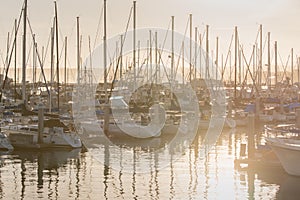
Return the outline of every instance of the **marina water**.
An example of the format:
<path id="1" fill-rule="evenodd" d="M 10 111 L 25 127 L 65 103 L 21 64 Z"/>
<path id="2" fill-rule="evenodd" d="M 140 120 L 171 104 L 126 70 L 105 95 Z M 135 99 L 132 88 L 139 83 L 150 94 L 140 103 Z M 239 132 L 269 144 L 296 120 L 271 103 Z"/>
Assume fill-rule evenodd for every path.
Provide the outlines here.
<path id="1" fill-rule="evenodd" d="M 257 166 L 241 168 L 237 168 L 234 164 L 235 159 L 239 157 L 240 151 L 240 144 L 247 141 L 245 129 L 224 130 L 215 145 L 208 150 L 203 158 L 200 151 L 203 147 L 201 143 L 204 135 L 198 134 L 188 149 L 182 149 L 178 148 L 174 154 L 167 151 L 154 152 L 145 149 L 137 143 L 133 148 L 124 146 L 117 149 L 115 145 L 107 146 L 102 145 L 83 153 L 81 149 L 67 150 L 34 151 L 26 150 L 16 150 L 12 152 L 1 152 L 0 183 L 0 199 L 7 199 L 293 199 L 295 199 L 300 195 L 299 187 L 300 178 L 287 175 L 282 168 L 261 168 Z"/>

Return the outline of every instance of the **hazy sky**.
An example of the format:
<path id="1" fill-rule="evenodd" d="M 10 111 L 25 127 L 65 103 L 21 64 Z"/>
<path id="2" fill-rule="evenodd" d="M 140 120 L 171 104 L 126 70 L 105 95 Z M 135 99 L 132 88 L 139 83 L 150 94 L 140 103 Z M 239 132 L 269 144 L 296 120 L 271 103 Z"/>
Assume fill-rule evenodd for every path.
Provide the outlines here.
<path id="1" fill-rule="evenodd" d="M 267 32 L 271 32 L 272 45 L 276 39 L 279 45 L 279 50 L 282 56 L 287 56 L 293 46 L 297 55 L 300 50 L 300 41 L 299 37 L 300 33 L 300 1 L 296 0 L 185 0 L 137 0 L 137 27 L 158 27 L 167 28 L 170 21 L 170 16 L 175 15 L 175 27 L 177 32 L 184 32 L 187 22 L 189 13 L 193 13 L 193 25 L 199 27 L 201 32 L 203 32 L 206 24 L 210 24 L 210 34 L 211 46 L 214 47 L 214 41 L 216 36 L 220 36 L 221 46 L 220 48 L 225 55 L 235 26 L 238 26 L 241 44 L 250 51 L 258 32 L 259 24 L 263 24 L 265 39 Z M 61 36 L 69 36 L 69 60 L 72 65 L 76 63 L 76 16 L 80 17 L 81 34 L 83 35 L 83 56 L 87 54 L 87 41 L 88 35 L 94 42 L 98 23 L 103 5 L 103 0 L 57 0 L 58 8 L 60 30 Z M 36 35 L 39 46 L 46 46 L 50 32 L 50 28 L 54 14 L 54 3 L 50 0 L 28 0 L 28 10 L 30 22 Z M 132 3 L 132 0 L 107 0 L 108 16 L 108 31 L 109 37 L 116 35 L 124 31 Z M 19 17 L 23 1 L 21 0 L 1 0 L 0 13 L 0 49 L 3 56 L 5 55 L 7 32 L 11 32 L 13 27 L 14 19 Z M 100 38 L 97 43 L 101 42 Z"/>

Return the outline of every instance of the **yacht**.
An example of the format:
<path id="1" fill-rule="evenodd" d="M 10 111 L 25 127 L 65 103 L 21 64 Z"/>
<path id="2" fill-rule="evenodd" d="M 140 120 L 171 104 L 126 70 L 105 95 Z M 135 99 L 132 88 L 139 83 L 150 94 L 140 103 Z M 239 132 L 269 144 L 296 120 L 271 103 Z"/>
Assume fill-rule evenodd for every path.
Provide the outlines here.
<path id="1" fill-rule="evenodd" d="M 7 136 L 4 132 L 0 132 L 0 149 L 3 150 L 12 150 L 14 149 L 9 140 Z"/>
<path id="2" fill-rule="evenodd" d="M 10 125 L 2 128 L 8 135 L 10 141 L 12 145 L 16 148 L 38 148 L 36 149 L 43 148 L 78 148 L 82 147 L 82 143 L 80 138 L 76 132 L 70 130 L 66 127 L 58 126 L 47 126 L 43 129 L 42 134 L 39 140 L 38 125 L 32 124 L 34 125 Z"/>

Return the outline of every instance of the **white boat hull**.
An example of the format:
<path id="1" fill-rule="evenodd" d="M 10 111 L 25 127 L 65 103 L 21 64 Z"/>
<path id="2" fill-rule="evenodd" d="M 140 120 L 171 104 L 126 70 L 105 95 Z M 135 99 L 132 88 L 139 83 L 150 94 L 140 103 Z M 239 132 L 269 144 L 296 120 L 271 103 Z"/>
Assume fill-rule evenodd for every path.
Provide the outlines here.
<path id="1" fill-rule="evenodd" d="M 41 142 L 38 141 L 38 134 L 35 129 L 31 130 L 28 126 L 13 126 L 9 127 L 5 127 L 5 130 L 9 137 L 9 139 L 12 145 L 16 148 L 79 148 L 83 146 L 79 137 L 76 133 L 71 132 L 65 133 L 62 128 L 59 128 L 55 127 L 50 131 L 48 128 L 43 134 L 43 141 Z"/>
<path id="2" fill-rule="evenodd" d="M 267 138 L 267 143 L 270 145 L 280 161 L 284 169 L 287 173 L 291 175 L 300 176 L 300 140 L 291 139 L 277 138 Z"/>
<path id="3" fill-rule="evenodd" d="M 0 133 L 0 149 L 11 150 L 13 150 L 14 149 L 6 135 L 4 133 Z"/>

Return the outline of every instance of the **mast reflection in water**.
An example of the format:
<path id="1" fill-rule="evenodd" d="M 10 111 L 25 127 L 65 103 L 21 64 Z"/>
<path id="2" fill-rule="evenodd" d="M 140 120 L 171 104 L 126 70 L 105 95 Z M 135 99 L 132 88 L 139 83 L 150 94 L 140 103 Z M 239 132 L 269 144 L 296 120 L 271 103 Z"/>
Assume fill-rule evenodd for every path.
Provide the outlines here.
<path id="1" fill-rule="evenodd" d="M 0 174 L 0 199 L 131 199 L 262 199 L 292 199 L 300 196 L 300 178 L 289 176 L 281 169 L 258 169 L 238 170 L 234 168 L 234 159 L 239 156 L 240 143 L 246 140 L 246 131 L 237 129 L 236 131 L 224 131 L 215 146 L 207 152 L 207 156 L 201 156 L 203 148 L 203 140 L 200 133 L 188 149 L 178 147 L 172 151 L 166 148 L 162 151 L 153 151 L 137 144 L 130 146 L 123 145 L 122 149 L 112 145 L 104 144 L 83 153 L 80 149 L 69 151 L 58 150 L 44 151 L 15 151 L 11 153 L 2 152 Z M 104 158 L 100 163 L 94 156 Z M 148 173 L 141 173 L 147 167 Z M 118 169 L 113 167 L 118 165 Z"/>

